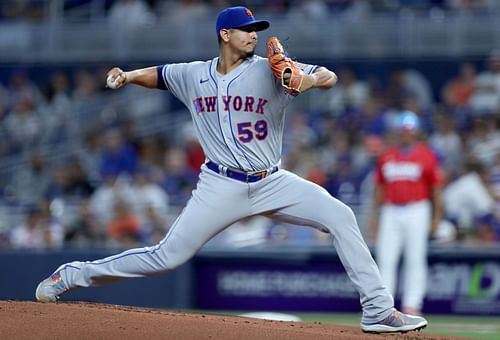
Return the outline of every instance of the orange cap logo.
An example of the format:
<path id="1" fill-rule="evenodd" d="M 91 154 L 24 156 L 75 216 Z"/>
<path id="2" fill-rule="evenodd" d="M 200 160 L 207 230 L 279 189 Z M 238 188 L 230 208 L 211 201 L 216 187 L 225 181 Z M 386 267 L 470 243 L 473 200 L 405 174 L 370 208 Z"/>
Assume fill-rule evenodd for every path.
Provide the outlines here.
<path id="1" fill-rule="evenodd" d="M 245 8 L 245 13 L 251 18 L 253 18 L 253 14 L 252 11 L 247 8 Z"/>

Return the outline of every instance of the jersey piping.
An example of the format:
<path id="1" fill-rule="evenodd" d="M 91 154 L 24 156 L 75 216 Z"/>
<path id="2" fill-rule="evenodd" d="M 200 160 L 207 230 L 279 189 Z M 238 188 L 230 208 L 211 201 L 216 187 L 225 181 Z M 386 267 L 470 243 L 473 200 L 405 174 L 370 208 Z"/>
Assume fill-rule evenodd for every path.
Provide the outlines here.
<path id="1" fill-rule="evenodd" d="M 220 129 L 221 135 L 221 137 L 228 150 L 233 158 L 240 168 L 242 168 L 241 164 L 240 164 L 227 143 L 224 137 L 224 136 L 220 119 L 219 105 L 217 103 L 216 108 L 217 106 L 217 112 L 218 124 Z M 212 75 L 212 66 L 214 59 L 212 59 L 209 66 L 209 73 L 210 77 L 214 83 L 217 90 L 218 84 L 213 74 Z"/>
<path id="2" fill-rule="evenodd" d="M 232 123 L 230 106 L 228 106 L 228 112 L 230 128 L 233 139 L 234 142 L 236 146 L 241 152 L 247 161 L 252 170 L 256 170 L 254 166 L 249 159 L 243 149 L 239 144 L 234 134 Z M 237 79 L 246 69 L 246 67 L 244 70 L 230 81 L 229 82 L 227 88 L 227 95 L 229 98 L 229 89 L 233 81 Z"/>

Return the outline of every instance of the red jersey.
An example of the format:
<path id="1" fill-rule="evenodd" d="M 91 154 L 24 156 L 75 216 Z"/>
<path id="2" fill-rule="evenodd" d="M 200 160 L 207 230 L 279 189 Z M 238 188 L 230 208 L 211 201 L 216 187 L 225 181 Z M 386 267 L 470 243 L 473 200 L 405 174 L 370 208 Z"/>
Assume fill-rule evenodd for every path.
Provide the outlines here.
<path id="1" fill-rule="evenodd" d="M 384 203 L 403 204 L 431 198 L 431 189 L 436 186 L 440 185 L 443 181 L 443 175 L 440 169 L 435 155 L 427 145 L 423 144 L 417 144 L 405 151 L 397 147 L 390 148 L 379 157 L 377 164 L 375 178 L 376 184 L 384 188 Z"/>

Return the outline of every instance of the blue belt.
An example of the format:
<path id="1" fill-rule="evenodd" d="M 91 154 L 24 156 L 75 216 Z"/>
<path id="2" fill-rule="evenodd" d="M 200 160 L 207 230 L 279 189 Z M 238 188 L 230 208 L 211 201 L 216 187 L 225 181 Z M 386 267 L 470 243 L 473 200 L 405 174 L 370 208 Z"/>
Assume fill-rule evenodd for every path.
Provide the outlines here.
<path id="1" fill-rule="evenodd" d="M 205 163 L 208 168 L 213 171 L 224 176 L 240 181 L 248 183 L 256 182 L 278 171 L 280 167 L 276 166 L 269 169 L 261 171 L 251 172 L 245 172 L 241 170 L 233 169 L 221 166 L 211 161 L 207 161 L 209 162 Z"/>

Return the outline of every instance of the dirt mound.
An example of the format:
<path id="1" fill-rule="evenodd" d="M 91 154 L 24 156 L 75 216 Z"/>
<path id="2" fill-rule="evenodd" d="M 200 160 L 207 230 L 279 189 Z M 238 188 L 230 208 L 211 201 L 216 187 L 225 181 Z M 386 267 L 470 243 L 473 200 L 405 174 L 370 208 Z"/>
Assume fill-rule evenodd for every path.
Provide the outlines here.
<path id="1" fill-rule="evenodd" d="M 202 339 L 277 340 L 285 340 L 362 339 L 434 339 L 455 339 L 457 338 L 415 333 L 383 335 L 368 335 L 361 332 L 359 328 L 311 323 L 272 321 L 239 317 L 178 312 L 171 312 L 131 307 L 84 303 L 43 303 L 23 301 L 0 301 L 0 339 L 153 339 L 198 340 Z"/>

